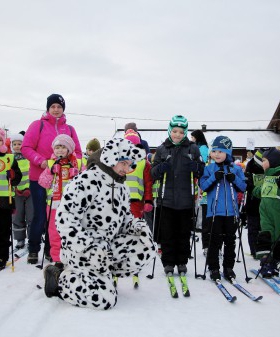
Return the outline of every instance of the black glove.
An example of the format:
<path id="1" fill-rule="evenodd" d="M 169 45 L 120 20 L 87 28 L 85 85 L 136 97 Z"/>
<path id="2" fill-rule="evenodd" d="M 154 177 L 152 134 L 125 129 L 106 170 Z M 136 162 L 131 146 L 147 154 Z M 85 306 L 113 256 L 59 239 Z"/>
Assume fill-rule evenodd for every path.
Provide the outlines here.
<path id="1" fill-rule="evenodd" d="M 279 177 L 275 179 L 276 185 L 277 183 L 278 188 L 280 188 L 280 177 Z"/>
<path id="2" fill-rule="evenodd" d="M 171 164 L 167 161 L 163 161 L 165 162 L 161 162 L 158 166 L 158 170 L 160 174 L 163 174 L 170 171 L 171 169 Z"/>
<path id="3" fill-rule="evenodd" d="M 230 172 L 226 174 L 226 178 L 229 183 L 232 183 L 235 179 L 235 174 L 231 172 Z"/>
<path id="4" fill-rule="evenodd" d="M 223 179 L 224 175 L 225 174 L 223 170 L 219 170 L 215 172 L 215 177 L 218 182 L 220 180 Z"/>

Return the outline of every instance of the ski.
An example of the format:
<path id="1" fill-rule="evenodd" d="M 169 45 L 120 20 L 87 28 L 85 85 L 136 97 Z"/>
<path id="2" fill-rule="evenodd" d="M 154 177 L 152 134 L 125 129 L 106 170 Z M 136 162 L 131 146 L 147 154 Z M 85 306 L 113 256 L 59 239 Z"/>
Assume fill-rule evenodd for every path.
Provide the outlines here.
<path id="1" fill-rule="evenodd" d="M 184 297 L 189 297 L 190 295 L 190 294 L 187 282 L 187 278 L 185 273 L 180 273 L 179 277 L 181 282 L 182 292 Z"/>
<path id="2" fill-rule="evenodd" d="M 215 282 L 215 283 L 217 287 L 221 292 L 227 300 L 228 301 L 232 303 L 236 301 L 237 299 L 237 297 L 236 296 L 232 296 L 226 288 L 222 283 L 221 280 L 217 279 Z"/>
<path id="3" fill-rule="evenodd" d="M 17 261 L 28 253 L 28 249 L 27 248 L 23 248 L 19 250 L 14 254 L 14 262 L 16 262 Z M 11 264 L 12 266 L 12 261 L 8 261 L 6 264 L 6 267 L 10 266 Z"/>
<path id="4" fill-rule="evenodd" d="M 278 276 L 273 276 L 272 279 L 278 284 L 280 284 L 280 277 Z"/>
<path id="5" fill-rule="evenodd" d="M 133 286 L 136 290 L 139 286 L 139 277 L 137 275 L 133 275 Z"/>
<path id="6" fill-rule="evenodd" d="M 280 286 L 279 288 L 273 279 L 266 278 L 263 278 L 261 274 L 259 272 L 259 277 L 270 287 L 279 295 L 280 295 Z M 255 275 L 258 275 L 258 270 L 254 269 L 249 270 Z"/>
<path id="7" fill-rule="evenodd" d="M 229 280 L 225 278 L 225 280 L 226 280 L 230 283 L 237 289 L 242 293 L 247 296 L 247 297 L 253 301 L 258 301 L 262 299 L 263 297 L 264 296 L 259 296 L 257 297 L 252 294 L 246 289 L 242 286 L 233 278 L 230 280 Z"/>
<path id="8" fill-rule="evenodd" d="M 173 275 L 171 272 L 166 274 L 169 287 L 171 295 L 174 298 L 178 298 L 178 294 L 177 289 L 175 284 L 175 280 Z"/>

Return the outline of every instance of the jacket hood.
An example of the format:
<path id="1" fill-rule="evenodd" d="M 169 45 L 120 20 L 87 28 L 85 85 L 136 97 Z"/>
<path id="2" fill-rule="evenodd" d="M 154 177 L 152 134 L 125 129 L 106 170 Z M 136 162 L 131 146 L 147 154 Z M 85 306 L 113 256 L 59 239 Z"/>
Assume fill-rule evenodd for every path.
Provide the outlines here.
<path id="1" fill-rule="evenodd" d="M 100 159 L 103 148 L 101 148 L 93 153 L 88 159 L 87 164 L 87 168 L 89 169 L 94 166 L 97 165 L 103 172 L 107 174 L 111 177 L 117 182 L 123 184 L 126 179 L 126 176 L 124 176 L 124 177 L 117 174 L 112 168 L 113 167 L 109 167 L 102 163 L 101 163 Z"/>

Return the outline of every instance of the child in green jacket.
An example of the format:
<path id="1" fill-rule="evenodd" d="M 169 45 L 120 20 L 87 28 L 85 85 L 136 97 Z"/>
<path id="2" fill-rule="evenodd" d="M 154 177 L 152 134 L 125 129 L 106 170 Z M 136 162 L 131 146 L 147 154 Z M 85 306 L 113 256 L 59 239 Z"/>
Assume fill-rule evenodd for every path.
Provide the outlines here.
<path id="1" fill-rule="evenodd" d="M 258 237 L 256 256 L 261 259 L 261 273 L 263 277 L 267 278 L 280 275 L 277 267 L 280 260 L 280 245 L 279 241 L 280 237 L 280 221 L 279 223 L 280 215 L 280 151 L 275 148 L 271 148 L 263 153 L 262 161 L 264 172 L 264 179 L 262 185 L 254 188 L 253 195 L 261 199 L 259 211 L 260 211 L 260 215 L 261 231 Z"/>

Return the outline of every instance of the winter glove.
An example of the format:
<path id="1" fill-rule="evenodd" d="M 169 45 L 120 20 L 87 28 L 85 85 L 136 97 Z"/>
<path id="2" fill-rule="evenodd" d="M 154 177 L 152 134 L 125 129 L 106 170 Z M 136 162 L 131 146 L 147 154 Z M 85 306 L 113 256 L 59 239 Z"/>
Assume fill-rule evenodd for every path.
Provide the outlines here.
<path id="1" fill-rule="evenodd" d="M 144 212 L 151 212 L 153 210 L 153 206 L 151 201 L 146 201 L 144 205 L 144 210 L 143 208 Z"/>
<path id="2" fill-rule="evenodd" d="M 61 169 L 61 168 L 60 164 L 57 164 L 55 162 L 51 168 L 51 173 L 54 174 L 59 174 Z"/>
<path id="3" fill-rule="evenodd" d="M 220 170 L 219 170 L 215 172 L 215 177 L 217 181 L 221 181 L 219 180 L 223 179 L 224 175 L 224 171 Z"/>
<path id="4" fill-rule="evenodd" d="M 279 189 L 280 187 L 280 176 L 276 178 L 275 181 Z"/>
<path id="5" fill-rule="evenodd" d="M 225 175 L 227 176 L 225 176 L 228 182 L 231 183 L 235 180 L 235 174 L 231 172 L 230 172 Z"/>
<path id="6" fill-rule="evenodd" d="M 9 169 L 11 170 L 7 170 L 6 174 L 7 180 L 13 180 L 15 177 L 15 173 L 13 169 Z"/>
<path id="7" fill-rule="evenodd" d="M 26 189 L 22 191 L 22 195 L 27 198 L 31 195 L 30 189 Z"/>
<path id="8" fill-rule="evenodd" d="M 69 178 L 72 178 L 78 174 L 79 172 L 78 168 L 70 168 L 69 171 Z"/>
<path id="9" fill-rule="evenodd" d="M 167 161 L 163 161 L 165 162 L 161 162 L 158 166 L 158 170 L 160 174 L 164 174 L 165 173 L 170 172 L 171 168 L 171 164 Z"/>

